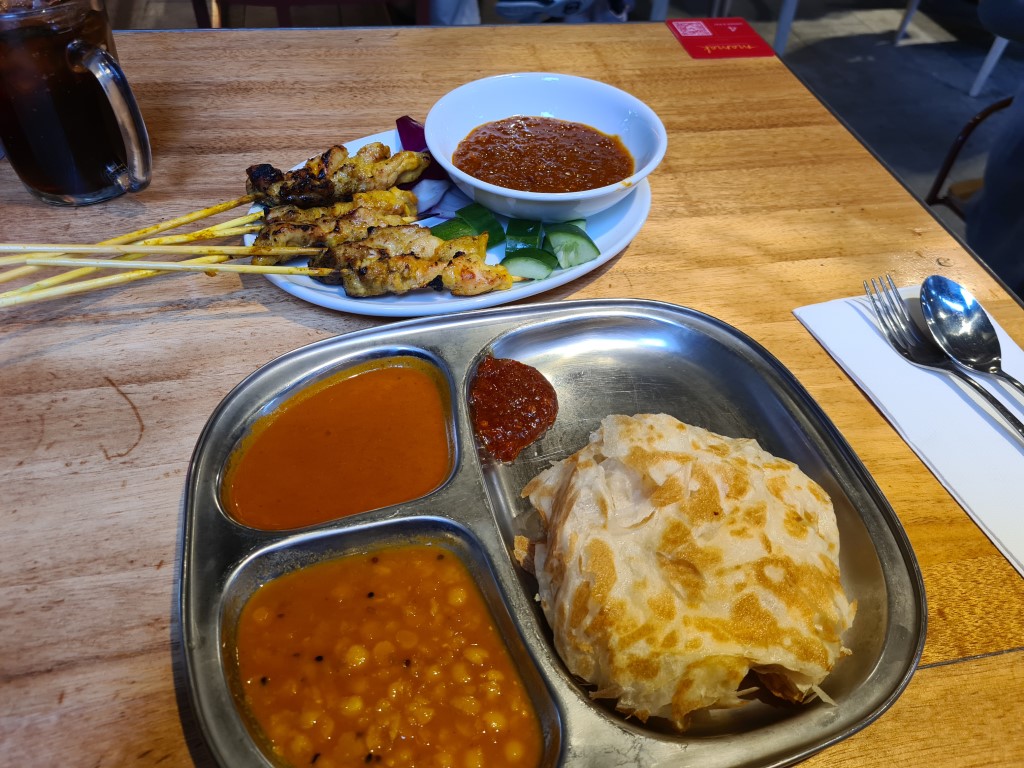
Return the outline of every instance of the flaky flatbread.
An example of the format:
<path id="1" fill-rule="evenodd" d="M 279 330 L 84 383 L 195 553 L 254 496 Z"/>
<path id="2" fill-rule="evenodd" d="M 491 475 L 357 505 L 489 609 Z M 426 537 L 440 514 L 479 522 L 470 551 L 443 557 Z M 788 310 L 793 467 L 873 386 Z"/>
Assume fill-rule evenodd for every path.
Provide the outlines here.
<path id="1" fill-rule="evenodd" d="M 541 605 L 553 631 L 556 648 L 571 672 L 593 685 L 593 697 L 614 699 L 619 710 L 638 719 L 665 718 L 682 731 L 695 711 L 745 705 L 741 683 L 754 671 L 762 687 L 784 699 L 800 703 L 821 693 L 819 685 L 847 650 L 841 638 L 856 613 L 840 584 L 838 531 L 831 502 L 825 491 L 790 462 L 767 453 L 753 440 L 724 437 L 660 414 L 606 417 L 585 448 L 536 476 L 522 491 L 541 515 L 546 536 L 527 548 L 520 540 L 516 550 L 537 576 Z"/>

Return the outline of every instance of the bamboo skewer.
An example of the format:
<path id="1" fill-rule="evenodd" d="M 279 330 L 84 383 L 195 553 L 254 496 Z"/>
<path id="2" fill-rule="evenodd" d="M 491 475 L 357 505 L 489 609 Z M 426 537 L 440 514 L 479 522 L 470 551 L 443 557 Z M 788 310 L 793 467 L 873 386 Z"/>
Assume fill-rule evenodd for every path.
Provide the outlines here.
<path id="1" fill-rule="evenodd" d="M 145 238 L 149 235 L 155 234 L 177 228 L 185 225 L 249 203 L 253 203 L 255 198 L 251 195 L 245 195 L 238 198 L 213 205 L 136 231 L 108 241 L 103 241 L 103 244 L 113 244 L 129 242 Z"/>
<path id="2" fill-rule="evenodd" d="M 238 256 L 275 256 L 287 258 L 316 255 L 323 252 L 323 248 L 285 247 L 213 246 L 195 246 L 183 244 L 171 245 L 143 246 L 141 250 L 154 255 L 215 255 Z M 102 254 L 106 253 L 131 254 L 140 252 L 140 245 L 90 245 L 68 244 L 0 244 L 0 253 L 22 254 L 19 258 L 21 263 L 28 263 L 33 259 L 46 258 L 45 254 Z M 75 259 L 68 260 L 73 264 Z"/>
<path id="3" fill-rule="evenodd" d="M 0 308 L 78 294 L 129 283 L 158 275 L 159 271 L 139 269 L 130 271 L 33 291 L 18 295 L 6 295 L 0 298 Z M 177 263 L 186 264 L 218 264 L 228 260 L 228 256 L 205 256 Z"/>
<path id="4" fill-rule="evenodd" d="M 180 227 L 198 220 L 209 217 L 254 201 L 253 195 L 246 195 L 235 199 L 227 201 L 131 232 L 101 242 L 102 245 L 112 245 L 128 243 L 143 239 L 150 235 L 156 234 Z M 0 283 L 7 282 L 38 271 L 40 267 L 20 267 L 0 274 Z M 18 264 L 23 262 L 16 259 L 9 260 L 5 257 L 0 257 L 0 264 L 14 263 Z"/>
<path id="5" fill-rule="evenodd" d="M 271 274 L 317 276 L 326 276 L 335 271 L 329 268 L 314 268 L 279 266 L 269 266 L 246 264 L 200 264 L 184 262 L 136 261 L 97 259 L 83 259 L 64 257 L 51 258 L 41 257 L 29 259 L 28 263 L 41 266 L 73 266 L 82 265 L 100 269 L 138 269 L 152 271 L 184 271 L 214 273 L 223 272 L 249 274 Z"/>
<path id="6" fill-rule="evenodd" d="M 246 195 L 139 230 L 100 242 L 96 246 L 122 245 L 130 242 L 134 245 L 169 245 L 257 233 L 262 227 L 254 223 L 265 216 L 265 211 L 259 211 L 194 232 L 144 240 L 132 239 L 150 233 L 162 232 L 215 214 L 254 201 L 253 195 Z M 10 248 L 0 245 L 0 253 L 7 252 L 11 256 L 0 256 L 0 264 L 20 264 L 23 265 L 0 274 L 0 283 L 10 281 L 45 268 L 45 264 L 27 264 L 28 259 L 20 255 L 23 249 L 36 246 L 11 244 Z M 85 276 L 95 271 L 96 267 L 82 267 L 0 294 L 0 298 L 4 298 L 53 287 Z M 147 254 L 143 252 L 108 248 L 104 252 L 117 251 L 116 260 L 136 260 Z M 49 244 L 37 247 L 37 252 L 27 255 L 42 257 L 50 253 L 56 253 Z M 91 253 L 100 251 L 82 251 L 83 245 L 63 249 L 60 253 Z M 182 253 L 212 253 L 218 251 L 204 251 L 196 249 Z M 417 221 L 421 217 L 404 217 L 407 223 Z M 289 258 L 295 255 L 312 255 L 308 254 L 284 254 Z"/>
<path id="7" fill-rule="evenodd" d="M 24 294 L 0 296 L 0 308 L 3 308 L 83 293 L 124 284 L 158 275 L 161 271 L 153 269 L 139 269 L 140 262 L 130 263 L 135 269 L 125 272 L 29 292 Z M 298 274 L 331 273 L 331 269 L 315 270 L 295 267 L 261 268 L 255 265 L 230 265 L 221 263 L 228 260 L 227 256 L 213 256 L 200 257 L 182 262 L 155 262 L 162 268 L 191 266 L 197 271 L 227 271 L 229 267 L 250 268 L 230 270 L 250 272 L 259 269 L 263 274 L 270 270 L 292 269 Z M 111 260 L 102 260 L 103 267 L 118 263 Z M 525 278 L 514 277 L 512 282 L 523 282 Z M 128 267 L 129 263 L 122 262 L 119 266 Z"/>
<path id="8" fill-rule="evenodd" d="M 234 236 L 258 231 L 260 225 L 245 226 L 263 216 L 262 212 L 233 219 L 192 233 L 153 238 L 138 242 L 134 245 L 152 245 L 167 244 Z M 22 294 L 55 286 L 83 277 L 96 271 L 96 267 L 81 267 L 0 294 L 0 298 Z M 144 257 L 146 253 L 132 253 L 114 257 L 120 260 L 135 260 Z M 29 266 L 24 268 L 34 270 L 43 268 L 36 266 Z"/>
<path id="9" fill-rule="evenodd" d="M 261 231 L 262 227 L 261 225 L 250 225 L 248 226 L 243 226 L 232 229 L 227 229 L 219 231 L 217 235 L 218 238 L 240 236 L 247 234 L 257 234 Z"/>
<path id="10" fill-rule="evenodd" d="M 202 229 L 187 233 L 145 239 L 133 242 L 132 245 L 154 245 L 173 244 L 224 237 L 236 233 L 236 230 L 256 231 L 260 230 L 260 225 L 253 224 L 262 217 L 264 213 L 254 213 L 233 219 Z"/>

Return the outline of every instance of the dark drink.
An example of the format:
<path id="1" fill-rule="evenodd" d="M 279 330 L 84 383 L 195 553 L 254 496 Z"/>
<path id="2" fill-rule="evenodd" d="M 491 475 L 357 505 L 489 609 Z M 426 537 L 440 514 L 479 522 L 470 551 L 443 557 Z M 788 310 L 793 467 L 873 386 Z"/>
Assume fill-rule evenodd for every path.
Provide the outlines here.
<path id="1" fill-rule="evenodd" d="M 106 50 L 112 57 L 115 51 L 105 10 L 84 0 L 67 0 L 37 10 L 0 13 L 0 140 L 15 171 L 29 189 L 48 202 L 75 204 L 97 202 L 120 194 L 130 188 L 129 156 L 118 120 L 98 77 L 84 62 L 88 53 Z M 144 149 L 148 160 L 148 140 Z"/>

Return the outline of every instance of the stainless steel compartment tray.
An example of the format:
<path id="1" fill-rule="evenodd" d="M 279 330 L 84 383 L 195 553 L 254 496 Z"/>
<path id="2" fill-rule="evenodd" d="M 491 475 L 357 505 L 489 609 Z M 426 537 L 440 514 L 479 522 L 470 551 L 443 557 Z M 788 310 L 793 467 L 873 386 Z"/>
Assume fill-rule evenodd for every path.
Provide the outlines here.
<path id="1" fill-rule="evenodd" d="M 917 563 L 899 521 L 857 457 L 799 383 L 765 350 L 735 329 L 701 313 L 667 304 L 626 299 L 531 305 L 405 322 L 317 342 L 270 362 L 239 385 L 214 412 L 198 442 L 187 482 L 180 596 L 188 678 L 195 711 L 214 754 L 223 765 L 270 765 L 256 750 L 230 698 L 222 653 L 223 624 L 240 598 L 238 572 L 254 559 L 271 555 L 278 570 L 294 551 L 296 566 L 310 562 L 310 552 L 331 554 L 332 548 L 315 544 L 324 539 L 362 541 L 385 521 L 451 520 L 473 540 L 469 548 L 486 564 L 474 567 L 486 591 L 507 612 L 513 657 L 521 648 L 544 681 L 553 702 L 542 716 L 559 746 L 553 763 L 564 766 L 777 766 L 791 764 L 859 730 L 881 714 L 905 688 L 920 656 L 925 635 L 925 596 Z M 605 414 L 663 412 L 726 435 L 755 438 L 766 450 L 795 462 L 831 494 L 839 524 L 844 585 L 858 604 L 857 620 L 845 639 L 854 654 L 840 662 L 823 686 L 838 706 L 773 707 L 759 702 L 713 716 L 684 735 L 673 734 L 621 718 L 597 702 L 568 674 L 551 645 L 549 631 L 534 601 L 535 581 L 513 563 L 512 537 L 533 521 L 519 492 L 529 477 L 580 448 Z M 434 362 L 450 382 L 455 447 L 454 472 L 442 487 L 421 499 L 295 532 L 260 532 L 237 525 L 225 515 L 219 501 L 222 472 L 232 448 L 252 423 L 292 393 L 323 376 L 373 358 L 410 353 Z M 561 407 L 555 426 L 511 465 L 494 464 L 476 445 L 465 396 L 475 365 L 486 354 L 517 359 L 539 369 L 555 386 Z"/>

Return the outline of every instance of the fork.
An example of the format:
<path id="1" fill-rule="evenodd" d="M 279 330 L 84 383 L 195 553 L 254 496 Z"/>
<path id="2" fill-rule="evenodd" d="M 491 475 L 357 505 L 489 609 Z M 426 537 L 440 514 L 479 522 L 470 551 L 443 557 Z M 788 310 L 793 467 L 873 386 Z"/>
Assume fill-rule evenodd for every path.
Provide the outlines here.
<path id="1" fill-rule="evenodd" d="M 952 374 L 970 386 L 990 404 L 1011 429 L 1015 436 L 1024 444 L 1024 424 L 986 389 L 964 372 L 931 340 L 924 336 L 911 316 L 891 276 L 887 274 L 884 278 L 871 278 L 870 284 L 863 282 L 864 289 L 884 334 L 893 348 L 908 361 L 920 367 L 941 370 Z"/>

